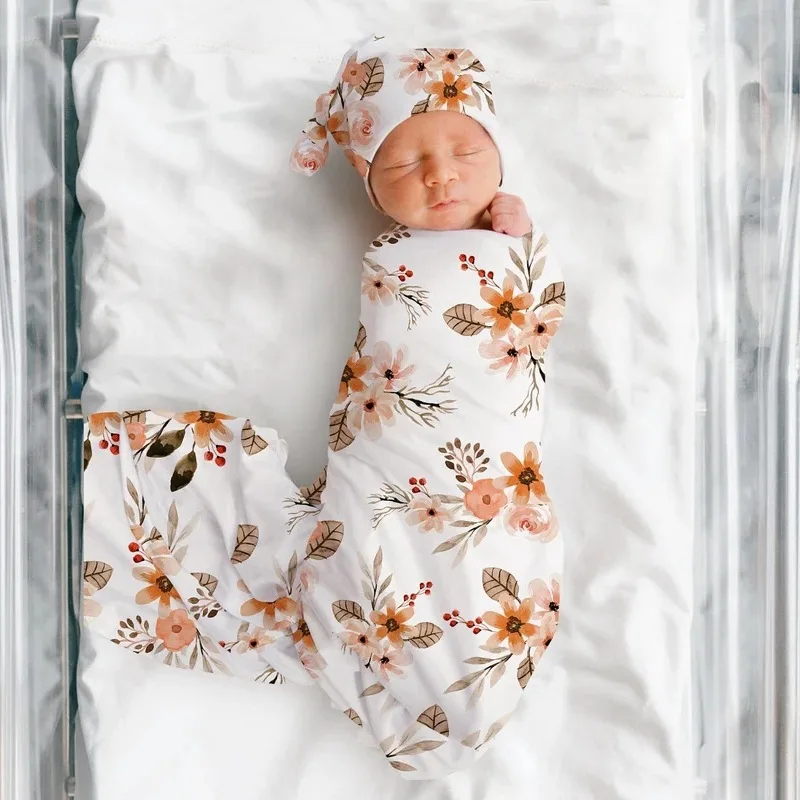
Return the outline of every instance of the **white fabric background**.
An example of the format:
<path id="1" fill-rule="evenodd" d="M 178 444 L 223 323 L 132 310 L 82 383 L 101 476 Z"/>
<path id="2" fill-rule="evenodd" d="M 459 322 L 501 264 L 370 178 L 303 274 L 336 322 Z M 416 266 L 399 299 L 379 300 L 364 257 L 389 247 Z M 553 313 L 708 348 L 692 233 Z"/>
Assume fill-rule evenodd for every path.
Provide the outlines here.
<path id="1" fill-rule="evenodd" d="M 564 528 L 567 552 L 561 632 L 526 696 L 524 708 L 472 773 L 412 787 L 350 742 L 347 726 L 318 694 L 289 687 L 261 687 L 158 668 L 89 635 L 82 640 L 81 713 L 97 800 L 232 796 L 246 800 L 279 797 L 467 799 L 540 796 L 568 800 L 677 800 L 690 795 L 689 651 L 695 338 L 691 124 L 688 91 L 688 25 L 682 4 L 561 2 L 438 0 L 376 4 L 361 0 L 302 1 L 277 11 L 251 0 L 229 7 L 216 1 L 82 0 L 83 50 L 74 71 L 82 156 L 78 195 L 85 214 L 82 348 L 88 383 L 84 408 L 211 407 L 276 427 L 291 445 L 290 467 L 298 481 L 314 477 L 325 456 L 327 414 L 358 310 L 359 255 L 384 222 L 369 207 L 358 177 L 337 152 L 326 171 L 309 181 L 288 172 L 288 152 L 317 95 L 331 78 L 344 48 L 367 32 L 414 29 L 413 41 L 468 43 L 496 73 L 497 110 L 520 142 L 506 188 L 522 192 L 557 251 L 571 290 L 567 318 L 554 344 L 545 436 L 550 488 Z"/>

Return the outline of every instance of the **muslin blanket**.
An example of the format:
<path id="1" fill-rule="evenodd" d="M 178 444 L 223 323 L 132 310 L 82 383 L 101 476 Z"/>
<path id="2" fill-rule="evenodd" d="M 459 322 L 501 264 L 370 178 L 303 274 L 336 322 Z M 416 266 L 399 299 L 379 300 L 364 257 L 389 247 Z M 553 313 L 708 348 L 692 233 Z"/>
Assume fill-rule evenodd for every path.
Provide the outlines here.
<path id="1" fill-rule="evenodd" d="M 94 414 L 86 425 L 84 614 L 91 626 L 124 648 L 170 665 L 275 684 L 285 681 L 316 683 L 353 722 L 360 737 L 379 747 L 393 768 L 410 778 L 432 778 L 470 765 L 503 728 L 557 631 L 563 554 L 558 523 L 547 494 L 540 443 L 547 347 L 563 316 L 565 289 L 545 236 L 539 230 L 519 240 L 484 230 L 445 232 L 417 231 L 394 225 L 372 244 L 363 259 L 362 310 L 353 351 L 344 368 L 330 419 L 328 468 L 313 485 L 297 488 L 285 472 L 286 446 L 275 430 L 216 412 L 131 411 Z"/>

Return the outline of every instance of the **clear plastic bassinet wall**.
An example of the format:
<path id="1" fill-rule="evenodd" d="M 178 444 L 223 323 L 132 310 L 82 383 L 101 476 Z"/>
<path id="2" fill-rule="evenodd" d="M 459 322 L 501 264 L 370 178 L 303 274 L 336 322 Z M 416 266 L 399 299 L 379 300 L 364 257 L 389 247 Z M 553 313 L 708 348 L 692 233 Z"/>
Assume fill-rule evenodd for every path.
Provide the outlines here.
<path id="1" fill-rule="evenodd" d="M 796 0 L 705 0 L 697 10 L 694 82 L 698 208 L 698 307 L 701 335 L 698 364 L 695 680 L 695 737 L 697 796 L 717 800 L 800 800 L 800 638 L 799 536 L 800 446 L 798 379 L 800 372 L 800 304 L 798 83 L 800 70 Z M 74 671 L 77 642 L 75 587 L 79 586 L 80 435 L 73 398 L 79 397 L 80 374 L 77 370 L 77 212 L 72 193 L 76 164 L 76 125 L 69 92 L 69 67 L 76 47 L 72 0 L 0 0 L 0 453 L 0 799 L 49 800 L 73 793 Z"/>

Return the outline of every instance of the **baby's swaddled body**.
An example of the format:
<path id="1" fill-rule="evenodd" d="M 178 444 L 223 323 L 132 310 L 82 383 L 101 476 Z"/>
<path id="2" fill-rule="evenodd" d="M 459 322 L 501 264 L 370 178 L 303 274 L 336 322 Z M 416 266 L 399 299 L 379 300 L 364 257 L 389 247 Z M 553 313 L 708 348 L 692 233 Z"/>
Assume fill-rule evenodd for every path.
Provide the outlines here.
<path id="1" fill-rule="evenodd" d="M 546 238 L 538 233 L 519 239 L 484 230 L 437 232 L 393 227 L 371 246 L 363 261 L 361 326 L 331 415 L 329 463 L 316 537 L 342 537 L 336 556 L 320 566 L 320 582 L 303 599 L 303 617 L 324 664 L 317 679 L 339 707 L 366 729 L 397 769 L 418 772 L 420 778 L 458 768 L 476 757 L 475 750 L 500 730 L 553 636 L 557 627 L 562 546 L 541 470 L 540 434 L 545 350 L 564 312 L 564 285 L 549 257 Z"/>

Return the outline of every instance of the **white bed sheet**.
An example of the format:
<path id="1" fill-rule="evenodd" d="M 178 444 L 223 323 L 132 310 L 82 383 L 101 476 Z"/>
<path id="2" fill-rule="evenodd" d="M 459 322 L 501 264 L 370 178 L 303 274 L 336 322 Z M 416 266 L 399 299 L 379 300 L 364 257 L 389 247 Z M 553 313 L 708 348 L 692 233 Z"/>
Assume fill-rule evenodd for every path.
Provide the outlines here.
<path id="1" fill-rule="evenodd" d="M 314 477 L 325 456 L 327 414 L 358 310 L 359 254 L 383 221 L 369 208 L 357 176 L 339 155 L 311 183 L 288 172 L 287 158 L 296 133 L 347 45 L 369 31 L 410 30 L 413 41 L 469 42 L 498 74 L 495 87 L 499 112 L 520 140 L 506 188 L 524 193 L 535 221 L 549 232 L 570 284 L 569 314 L 553 347 L 553 374 L 547 412 L 548 479 L 562 522 L 567 548 L 562 633 L 528 689 L 523 708 L 473 771 L 428 784 L 408 784 L 352 741 L 349 729 L 318 694 L 292 687 L 262 687 L 158 667 L 86 634 L 81 647 L 81 717 L 97 800 L 235 797 L 239 800 L 304 797 L 431 800 L 537 796 L 575 800 L 679 800 L 691 792 L 690 657 L 695 317 L 693 158 L 685 4 L 557 2 L 443 0 L 381 5 L 362 0 L 304 0 L 273 11 L 257 0 L 240 0 L 235 11 L 214 1 L 80 0 L 84 48 L 74 71 L 82 158 L 78 195 L 85 214 L 82 352 L 88 378 L 83 408 L 216 408 L 277 427 L 291 445 L 290 468 L 298 481 Z"/>

